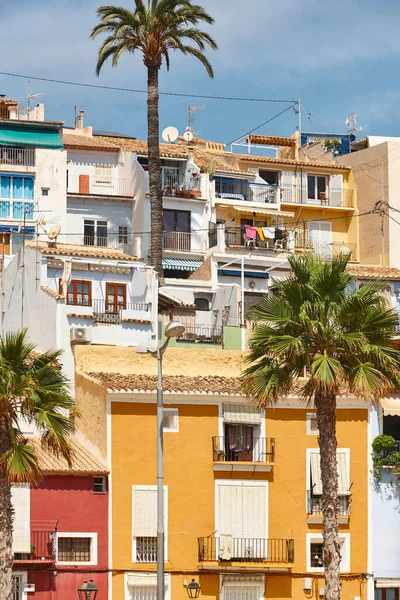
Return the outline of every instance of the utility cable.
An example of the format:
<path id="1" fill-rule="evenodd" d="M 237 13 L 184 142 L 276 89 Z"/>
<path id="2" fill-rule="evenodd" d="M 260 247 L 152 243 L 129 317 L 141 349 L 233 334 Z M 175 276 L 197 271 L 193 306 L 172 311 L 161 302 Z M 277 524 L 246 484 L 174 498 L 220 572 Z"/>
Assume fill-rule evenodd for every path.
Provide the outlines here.
<path id="1" fill-rule="evenodd" d="M 294 102 L 288 107 L 261 124 L 244 134 L 236 138 L 227 144 L 228 146 L 238 140 L 252 133 L 258 129 L 269 123 L 283 114 L 294 107 L 297 103 L 297 102 L 298 101 Z"/>
<path id="2" fill-rule="evenodd" d="M 0 75 L 31 80 L 74 86 L 118 91 L 134 93 L 147 94 L 147 90 L 127 88 L 86 83 L 32 76 L 13 73 L 3 72 L 0 71 Z M 197 98 L 217 100 L 237 101 L 248 102 L 275 103 L 287 103 L 294 104 L 298 102 L 296 100 L 274 99 L 236 97 L 207 95 L 201 94 L 176 93 L 172 92 L 163 92 L 159 91 L 159 95 L 190 98 Z"/>

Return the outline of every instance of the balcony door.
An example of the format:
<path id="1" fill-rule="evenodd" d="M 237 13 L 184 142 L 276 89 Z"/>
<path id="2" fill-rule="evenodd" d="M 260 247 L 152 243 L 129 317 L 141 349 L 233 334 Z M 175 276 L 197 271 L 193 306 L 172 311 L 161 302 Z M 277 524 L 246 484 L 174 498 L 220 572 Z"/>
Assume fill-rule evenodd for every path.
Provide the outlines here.
<path id="1" fill-rule="evenodd" d="M 166 209 L 163 214 L 164 222 L 164 248 L 172 250 L 190 251 L 191 212 L 189 211 Z"/>
<path id="2" fill-rule="evenodd" d="M 218 520 L 216 524 L 217 534 L 217 540 L 216 549 L 219 560 L 236 560 L 242 562 L 246 561 L 250 562 L 254 559 L 267 558 L 268 553 L 267 530 L 268 501 L 267 494 L 267 482 L 235 481 L 218 481 L 217 486 L 217 516 Z M 227 548 L 231 549 L 231 558 L 226 552 Z M 228 544 L 225 543 L 228 538 L 232 538 L 232 542 Z"/>
<path id="3" fill-rule="evenodd" d="M 309 223 L 309 234 L 310 242 L 315 252 L 320 255 L 324 258 L 330 258 L 332 255 L 332 223 L 325 221 L 317 221 Z"/>
<path id="4" fill-rule="evenodd" d="M 106 283 L 106 312 L 118 313 L 121 308 L 126 310 L 126 284 Z"/>
<path id="5" fill-rule="evenodd" d="M 108 227 L 107 221 L 100 220 L 84 219 L 84 245 L 92 246 L 96 246 L 107 247 Z"/>

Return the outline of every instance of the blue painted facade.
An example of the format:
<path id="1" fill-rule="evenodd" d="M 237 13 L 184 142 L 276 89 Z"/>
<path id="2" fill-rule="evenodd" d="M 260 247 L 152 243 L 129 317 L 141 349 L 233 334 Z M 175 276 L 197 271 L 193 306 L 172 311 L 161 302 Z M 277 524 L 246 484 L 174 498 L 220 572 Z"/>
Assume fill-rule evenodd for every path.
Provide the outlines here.
<path id="1" fill-rule="evenodd" d="M 318 140 L 323 141 L 336 139 L 340 140 L 340 145 L 338 148 L 338 155 L 344 155 L 350 153 L 350 144 L 356 140 L 354 134 L 342 134 L 324 133 L 302 132 L 301 135 L 301 146 L 308 145 L 309 143 L 313 143 Z"/>

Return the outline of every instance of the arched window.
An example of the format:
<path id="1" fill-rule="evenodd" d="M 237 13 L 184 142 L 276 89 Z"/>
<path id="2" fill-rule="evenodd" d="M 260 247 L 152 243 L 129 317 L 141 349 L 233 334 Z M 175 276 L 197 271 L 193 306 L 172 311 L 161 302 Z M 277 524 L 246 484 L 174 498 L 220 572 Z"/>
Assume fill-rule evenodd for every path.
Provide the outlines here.
<path id="1" fill-rule="evenodd" d="M 205 298 L 195 298 L 194 303 L 197 311 L 209 311 L 209 301 Z"/>

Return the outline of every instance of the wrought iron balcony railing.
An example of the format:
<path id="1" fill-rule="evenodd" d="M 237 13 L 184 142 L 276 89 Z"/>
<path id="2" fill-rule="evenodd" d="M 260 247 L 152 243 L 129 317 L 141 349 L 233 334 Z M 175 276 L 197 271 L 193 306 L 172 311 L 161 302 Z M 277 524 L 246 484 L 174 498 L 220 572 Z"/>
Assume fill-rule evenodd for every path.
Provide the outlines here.
<path id="1" fill-rule="evenodd" d="M 30 531 L 30 552 L 26 553 L 16 553 L 14 556 L 14 562 L 19 561 L 37 561 L 46 562 L 50 561 L 54 562 L 56 559 L 56 536 L 55 531 L 47 530 L 43 531 Z"/>
<path id="2" fill-rule="evenodd" d="M 241 538 L 233 537 L 228 535 L 213 536 L 199 538 L 198 542 L 199 562 L 243 562 L 266 563 L 289 564 L 294 562 L 294 539 Z"/>
<path id="3" fill-rule="evenodd" d="M 275 438 L 248 437 L 230 439 L 229 436 L 216 436 L 212 438 L 213 446 L 213 461 L 232 462 L 250 462 L 273 463 L 275 459 Z"/>

